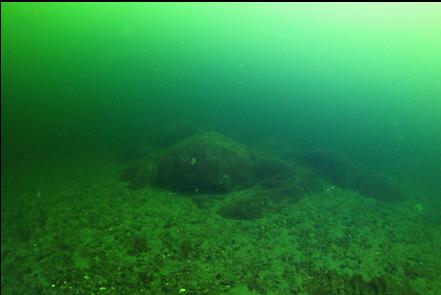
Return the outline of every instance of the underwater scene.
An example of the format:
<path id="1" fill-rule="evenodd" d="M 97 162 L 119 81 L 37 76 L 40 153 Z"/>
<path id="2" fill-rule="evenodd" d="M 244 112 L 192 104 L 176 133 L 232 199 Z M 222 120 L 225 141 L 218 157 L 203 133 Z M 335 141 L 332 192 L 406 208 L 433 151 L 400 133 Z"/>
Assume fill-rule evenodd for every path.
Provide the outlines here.
<path id="1" fill-rule="evenodd" d="M 441 295 L 441 3 L 60 3 L 1 3 L 1 292 L 6 295 L 49 294 L 93 294 L 356 295 Z"/>

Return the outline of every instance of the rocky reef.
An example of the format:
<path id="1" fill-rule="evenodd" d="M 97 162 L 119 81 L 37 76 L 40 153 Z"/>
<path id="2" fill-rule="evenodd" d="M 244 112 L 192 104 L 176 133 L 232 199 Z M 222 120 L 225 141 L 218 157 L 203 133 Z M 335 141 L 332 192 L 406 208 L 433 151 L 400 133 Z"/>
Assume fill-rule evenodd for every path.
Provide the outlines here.
<path id="1" fill-rule="evenodd" d="M 159 158 L 158 164 L 152 180 L 152 185 L 185 194 L 204 193 L 222 193 L 255 185 L 264 179 L 281 173 L 291 169 L 286 164 L 256 151 L 221 134 L 213 132 L 205 132 L 189 137 L 165 150 Z M 271 168 L 263 173 L 266 163 Z"/>
<path id="2" fill-rule="evenodd" d="M 304 161 L 308 164 L 317 175 L 326 179 L 332 183 L 343 188 L 350 189 L 358 192 L 362 195 L 384 201 L 398 201 L 404 199 L 404 194 L 402 190 L 393 184 L 385 177 L 378 173 L 362 167 L 345 157 L 327 150 L 318 150 L 307 154 L 303 157 Z"/>
<path id="3" fill-rule="evenodd" d="M 364 196 L 383 201 L 398 201 L 404 198 L 404 192 L 382 175 L 359 165 L 345 157 L 327 150 L 317 150 L 295 159 L 283 159 L 256 149 L 216 132 L 200 132 L 200 128 L 188 122 L 175 122 L 166 125 L 151 136 L 149 140 L 153 148 L 142 158 L 138 157 L 127 163 L 127 167 L 121 172 L 121 180 L 128 182 L 129 188 L 136 190 L 148 186 L 169 190 L 183 195 L 219 195 L 252 187 L 260 189 L 259 197 L 251 196 L 252 199 L 264 197 L 266 203 L 285 201 L 297 202 L 308 194 L 320 192 L 326 183 L 355 191 Z M 219 211 L 222 216 L 235 219 L 253 219 L 261 217 L 262 213 L 245 214 L 253 208 L 262 212 L 260 203 L 249 199 L 232 201 Z"/>

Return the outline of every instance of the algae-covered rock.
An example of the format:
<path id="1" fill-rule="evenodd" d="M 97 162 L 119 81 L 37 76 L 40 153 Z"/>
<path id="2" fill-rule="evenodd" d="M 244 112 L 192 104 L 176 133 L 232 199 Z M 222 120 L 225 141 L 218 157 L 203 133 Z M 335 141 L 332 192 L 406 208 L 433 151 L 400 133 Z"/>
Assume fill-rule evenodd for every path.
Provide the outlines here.
<path id="1" fill-rule="evenodd" d="M 206 132 L 191 136 L 165 150 L 159 158 L 155 174 L 152 180 L 152 185 L 169 189 L 183 194 L 206 193 L 223 193 L 237 189 L 249 187 L 258 184 L 265 179 L 290 170 L 289 166 L 282 161 L 276 158 L 257 151 L 221 134 L 213 132 Z"/>
<path id="2" fill-rule="evenodd" d="M 340 155 L 324 150 L 317 150 L 304 156 L 304 160 L 312 167 L 313 171 L 337 185 L 341 187 L 354 190 L 365 196 L 374 198 L 380 200 L 391 201 L 395 201 L 403 199 L 403 193 L 399 188 L 394 185 L 385 177 L 375 172 L 365 168 L 360 167 L 353 162 Z"/>
<path id="3" fill-rule="evenodd" d="M 218 133 L 212 132 L 204 132 L 190 136 L 166 148 L 156 148 L 141 158 L 130 160 L 121 172 L 120 179 L 129 183 L 129 188 L 134 189 L 142 188 L 149 184 L 154 187 L 166 188 L 172 191 L 185 194 L 216 193 L 222 193 L 257 185 L 277 175 L 291 172 L 291 166 L 283 161 L 275 157 L 256 150 Z M 181 138 L 178 136 L 173 139 Z"/>
<path id="4" fill-rule="evenodd" d="M 284 161 L 275 157 L 259 152 L 254 151 L 253 153 L 252 151 L 253 169 L 255 174 L 259 179 L 266 180 L 275 176 L 276 175 L 281 175 L 289 173 L 291 171 L 291 167 L 287 165 Z"/>
<path id="5" fill-rule="evenodd" d="M 249 148 L 235 141 L 220 134 L 211 132 L 194 135 L 182 141 L 166 150 L 159 160 L 155 175 L 153 179 L 153 185 L 166 188 L 181 193 L 193 193 L 197 192 L 214 193 L 223 193 L 238 188 L 242 188 L 252 185 L 255 181 L 255 177 L 249 152 Z"/>
<path id="6" fill-rule="evenodd" d="M 311 172 L 308 168 L 296 165 L 287 173 L 278 174 L 266 179 L 262 183 L 262 187 L 266 189 L 266 192 L 272 201 L 279 201 L 283 200 L 298 201 L 302 199 L 305 195 L 321 191 L 323 186 L 322 182 L 315 176 Z"/>

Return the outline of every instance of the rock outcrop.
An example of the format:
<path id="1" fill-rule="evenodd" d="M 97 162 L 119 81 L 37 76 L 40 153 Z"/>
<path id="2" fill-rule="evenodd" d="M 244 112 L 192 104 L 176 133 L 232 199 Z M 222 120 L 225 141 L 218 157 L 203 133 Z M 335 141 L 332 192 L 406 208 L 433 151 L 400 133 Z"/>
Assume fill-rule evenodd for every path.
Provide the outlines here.
<path id="1" fill-rule="evenodd" d="M 326 150 L 317 150 L 304 156 L 304 160 L 309 164 L 314 172 L 340 187 L 353 190 L 358 192 L 362 195 L 385 201 L 397 201 L 403 199 L 404 195 L 403 191 L 394 185 L 385 177 L 371 170 L 361 167 L 344 157 Z"/>
<path id="2" fill-rule="evenodd" d="M 176 192 L 187 194 L 202 193 L 222 193 L 255 185 L 264 179 L 289 170 L 289 166 L 262 153 L 257 152 L 246 146 L 218 133 L 211 132 L 193 135 L 166 149 L 160 156 L 152 182 L 153 186 L 166 188 Z"/>

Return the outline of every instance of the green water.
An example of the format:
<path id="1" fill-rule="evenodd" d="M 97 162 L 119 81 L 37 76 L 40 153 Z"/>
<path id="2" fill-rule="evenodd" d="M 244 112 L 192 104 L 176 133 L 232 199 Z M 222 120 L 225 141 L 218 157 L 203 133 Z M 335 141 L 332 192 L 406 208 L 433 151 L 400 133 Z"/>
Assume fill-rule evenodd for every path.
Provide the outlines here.
<path id="1" fill-rule="evenodd" d="M 441 248 L 440 184 L 441 174 L 441 5 L 437 3 L 361 4 L 265 3 L 58 3 L 1 3 L 2 291 L 10 294 L 402 294 L 404 284 L 411 294 L 441 294 L 441 261 L 436 251 Z M 215 131 L 253 149 L 264 152 L 291 167 L 305 164 L 297 159 L 316 149 L 331 150 L 364 171 L 372 171 L 406 193 L 402 201 L 392 203 L 365 196 L 353 186 L 338 185 L 315 175 L 327 187 L 302 196 L 301 200 L 281 204 L 274 201 L 260 219 L 242 220 L 223 218 L 217 208 L 232 200 L 252 196 L 262 191 L 261 182 L 213 196 L 205 196 L 203 200 L 148 183 L 134 189 L 118 176 L 128 165 L 143 166 L 175 146 L 155 146 L 155 139 L 170 131 L 172 122 L 189 122 L 202 132 Z M 130 159 L 120 160 L 126 150 L 135 150 Z"/>

